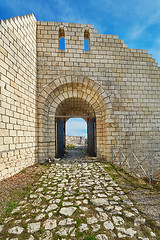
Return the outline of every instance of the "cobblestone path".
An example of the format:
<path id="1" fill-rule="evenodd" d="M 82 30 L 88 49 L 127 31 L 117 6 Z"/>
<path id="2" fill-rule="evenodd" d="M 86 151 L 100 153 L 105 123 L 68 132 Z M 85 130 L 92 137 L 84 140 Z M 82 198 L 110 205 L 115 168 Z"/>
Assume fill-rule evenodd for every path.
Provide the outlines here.
<path id="1" fill-rule="evenodd" d="M 113 181 L 104 168 L 105 165 L 98 162 L 70 161 L 59 163 L 54 163 L 49 165 L 44 174 L 37 183 L 35 183 L 30 193 L 19 204 L 17 208 L 12 211 L 11 217 L 5 219 L 5 224 L 0 226 L 1 239 L 16 240 L 32 240 L 37 239 L 41 240 L 62 239 L 64 240 L 69 239 L 103 240 L 118 239 L 138 239 L 140 240 L 157 239 L 155 235 L 152 231 L 146 224 L 144 219 L 139 212 L 117 184 Z"/>

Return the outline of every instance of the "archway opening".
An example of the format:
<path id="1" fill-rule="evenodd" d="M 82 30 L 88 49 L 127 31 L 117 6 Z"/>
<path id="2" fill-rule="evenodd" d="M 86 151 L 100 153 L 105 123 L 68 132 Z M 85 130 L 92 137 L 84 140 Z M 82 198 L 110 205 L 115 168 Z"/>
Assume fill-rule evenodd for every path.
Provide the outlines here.
<path id="1" fill-rule="evenodd" d="M 85 155 L 85 152 L 86 153 L 91 156 L 96 156 L 96 118 L 94 117 L 88 118 L 90 117 L 83 118 L 83 119 L 79 117 L 59 116 L 60 117 L 56 117 L 56 129 L 56 157 L 63 157 L 69 150 L 70 156 L 74 157 L 74 153 L 76 156 L 78 151 L 84 154 L 80 154 L 80 156 Z"/>
<path id="2" fill-rule="evenodd" d="M 55 113 L 56 121 L 56 128 L 55 126 L 56 134 L 56 157 L 63 157 L 65 153 L 66 147 L 66 123 L 71 121 L 72 123 L 71 125 L 72 131 L 74 127 L 74 132 L 76 126 L 77 125 L 77 130 L 79 133 L 82 132 L 82 126 L 81 124 L 77 124 L 75 123 L 81 120 L 80 119 L 80 118 L 85 122 L 86 126 L 85 135 L 86 133 L 87 143 L 87 150 L 88 154 L 92 156 L 96 156 L 96 139 L 95 112 L 92 106 L 88 101 L 83 99 L 84 98 L 73 97 L 69 97 L 61 101 L 56 110 L 56 115 Z M 77 135 L 81 135 L 83 134 L 79 134 Z M 74 135 L 76 134 L 75 132 Z"/>
<path id="3" fill-rule="evenodd" d="M 84 157 L 87 151 L 87 121 L 84 119 L 77 117 L 79 118 L 69 118 L 66 122 L 66 126 L 65 131 L 66 129 L 65 144 L 65 152 L 67 157 Z"/>

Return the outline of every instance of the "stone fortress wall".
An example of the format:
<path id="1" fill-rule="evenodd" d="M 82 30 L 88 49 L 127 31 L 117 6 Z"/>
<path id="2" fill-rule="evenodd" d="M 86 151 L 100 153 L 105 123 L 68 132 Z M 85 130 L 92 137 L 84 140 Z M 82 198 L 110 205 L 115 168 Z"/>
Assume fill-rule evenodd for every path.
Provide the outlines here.
<path id="1" fill-rule="evenodd" d="M 93 25 L 66 23 L 46 22 L 36 21 L 33 15 L 21 16 L 1 22 L 0 28 L 1 64 L 1 134 L 1 152 L 0 169 L 2 169 L 0 178 L 7 177 L 27 166 L 32 164 L 36 161 L 43 162 L 47 157 L 51 157 L 55 155 L 55 117 L 60 114 L 78 115 L 81 116 L 89 114 L 96 117 L 97 156 L 110 160 L 112 146 L 125 148 L 127 152 L 131 148 L 135 149 L 139 156 L 145 156 L 150 148 L 158 148 L 160 141 L 160 72 L 156 62 L 146 50 L 130 49 L 116 35 L 98 34 Z M 59 40 L 61 31 L 65 39 L 65 50 L 59 50 Z M 84 51 L 84 40 L 87 37 L 89 41 L 89 51 Z M 73 106 L 71 110 L 69 106 Z"/>
<path id="2" fill-rule="evenodd" d="M 18 172 L 24 168 L 35 163 L 36 159 L 36 148 L 37 144 L 36 135 L 36 106 L 37 92 L 36 69 L 36 18 L 32 15 L 13 18 L 5 21 L 1 21 L 0 28 L 0 62 L 1 60 L 0 69 L 0 96 L 1 100 L 0 111 L 0 179 L 8 177 Z"/>

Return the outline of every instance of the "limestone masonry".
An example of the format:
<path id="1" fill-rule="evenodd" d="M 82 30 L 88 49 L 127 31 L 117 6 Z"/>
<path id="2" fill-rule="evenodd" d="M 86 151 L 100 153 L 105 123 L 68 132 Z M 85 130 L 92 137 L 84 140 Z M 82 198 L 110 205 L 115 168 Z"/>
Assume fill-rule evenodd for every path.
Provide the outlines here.
<path id="1" fill-rule="evenodd" d="M 66 144 L 68 145 L 81 146 L 85 146 L 86 142 L 86 140 L 84 136 L 66 136 Z"/>
<path id="2" fill-rule="evenodd" d="M 37 162 L 43 162 L 48 158 L 56 157 L 56 117 L 66 116 L 66 120 L 72 116 L 82 117 L 87 121 L 88 117 L 96 119 L 96 155 L 109 161 L 111 154 L 111 147 L 123 147 L 127 152 L 131 148 L 135 149 L 140 157 L 147 155 L 150 148 L 158 148 L 160 144 L 160 72 L 157 64 L 150 54 L 145 50 L 130 49 L 115 35 L 98 34 L 93 25 L 66 23 L 46 22 L 36 21 L 34 14 L 12 18 L 0 22 L 0 100 L 0 179 L 6 178 L 18 172 L 24 168 Z M 61 51 L 60 40 L 65 39 L 65 49 Z M 84 38 L 88 41 L 89 49 L 84 49 Z"/>

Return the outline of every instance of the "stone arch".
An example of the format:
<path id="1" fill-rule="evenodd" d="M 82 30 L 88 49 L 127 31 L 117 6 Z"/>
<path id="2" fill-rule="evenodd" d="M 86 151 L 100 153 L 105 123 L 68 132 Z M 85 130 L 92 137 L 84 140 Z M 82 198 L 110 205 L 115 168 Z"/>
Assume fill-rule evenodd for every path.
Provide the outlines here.
<path id="1" fill-rule="evenodd" d="M 99 83 L 92 80 L 87 77 L 73 77 L 61 77 L 54 80 L 47 84 L 40 93 L 38 97 L 38 127 L 39 131 L 38 135 L 39 153 L 39 161 L 42 162 L 47 158 L 50 157 L 50 158 L 55 156 L 55 119 L 58 109 L 60 109 L 61 105 L 71 100 L 75 100 L 77 105 L 79 100 L 85 105 L 81 107 L 81 111 L 78 113 L 81 118 L 83 111 L 86 115 L 86 106 L 89 106 L 90 114 L 92 113 L 96 117 L 97 129 L 97 155 L 100 157 L 107 157 L 111 143 L 108 133 L 111 132 L 111 109 L 112 111 L 110 99 Z M 80 108 L 80 104 L 78 105 Z M 74 111 L 73 117 L 75 113 Z"/>

